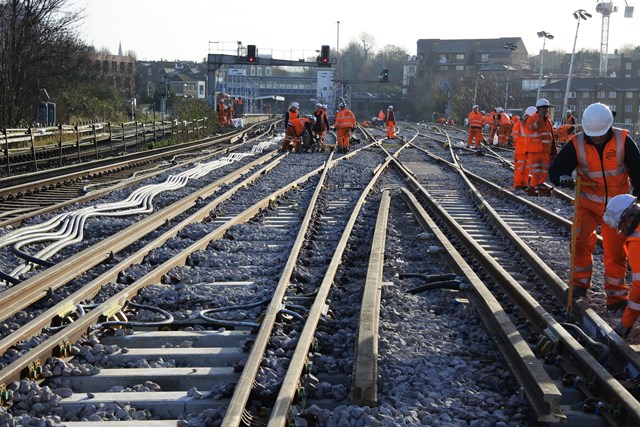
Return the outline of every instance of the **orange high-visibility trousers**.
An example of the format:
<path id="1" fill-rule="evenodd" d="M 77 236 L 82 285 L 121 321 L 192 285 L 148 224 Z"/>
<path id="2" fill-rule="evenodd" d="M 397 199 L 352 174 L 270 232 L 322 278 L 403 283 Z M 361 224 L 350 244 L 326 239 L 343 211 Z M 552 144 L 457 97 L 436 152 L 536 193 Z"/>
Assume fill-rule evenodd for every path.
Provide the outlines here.
<path id="1" fill-rule="evenodd" d="M 518 187 L 525 187 L 528 185 L 529 177 L 529 170 L 527 166 L 527 153 L 519 153 L 517 149 L 514 155 L 514 171 L 513 186 L 517 188 Z"/>
<path id="2" fill-rule="evenodd" d="M 626 273 L 626 257 L 623 246 L 626 236 L 618 233 L 614 228 L 608 226 L 602 222 L 602 216 L 590 210 L 579 206 L 576 216 L 577 226 L 577 232 L 574 259 L 573 286 L 587 288 L 591 287 L 591 282 L 593 267 L 593 254 L 597 241 L 596 228 L 600 224 L 603 245 L 604 277 L 604 285 L 606 296 L 606 304 L 610 305 L 627 300 L 628 289 L 624 281 Z"/>
<path id="3" fill-rule="evenodd" d="M 336 130 L 337 140 L 337 146 L 342 148 L 347 149 L 349 148 L 350 130 L 350 128 L 346 127 L 341 127 Z"/>
<path id="4" fill-rule="evenodd" d="M 470 127 L 469 130 L 469 135 L 468 137 L 466 146 L 469 147 L 472 145 L 473 139 L 475 139 L 475 144 L 478 149 L 481 145 L 481 142 L 484 141 L 484 137 L 482 133 L 482 129 L 477 127 Z"/>
<path id="5" fill-rule="evenodd" d="M 632 240 L 628 240 L 625 244 L 626 253 L 631 267 L 632 277 L 631 288 L 627 307 L 625 309 L 621 319 L 622 324 L 624 327 L 631 328 L 640 315 L 640 239 L 635 238 Z M 635 230 L 640 232 L 640 226 Z"/>
<path id="6" fill-rule="evenodd" d="M 395 122 L 393 121 L 387 121 L 386 124 L 386 137 L 392 139 L 396 138 L 395 137 Z"/>
<path id="7" fill-rule="evenodd" d="M 548 174 L 548 170 L 550 161 L 550 155 L 542 152 L 536 152 L 532 153 L 527 153 L 527 157 L 526 168 L 530 171 L 531 177 L 530 186 L 533 187 L 543 184 L 547 178 Z"/>
<path id="8" fill-rule="evenodd" d="M 510 134 L 511 130 L 511 125 L 509 124 L 501 124 L 498 128 L 498 142 L 501 148 L 502 147 L 507 147 Z"/>

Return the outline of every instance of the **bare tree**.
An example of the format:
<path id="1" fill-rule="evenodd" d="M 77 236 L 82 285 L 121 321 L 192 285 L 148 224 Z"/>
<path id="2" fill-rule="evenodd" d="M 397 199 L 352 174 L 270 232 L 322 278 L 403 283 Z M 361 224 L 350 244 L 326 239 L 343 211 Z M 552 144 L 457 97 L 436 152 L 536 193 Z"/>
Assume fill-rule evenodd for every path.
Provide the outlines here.
<path id="1" fill-rule="evenodd" d="M 61 89 L 68 87 L 89 68 L 89 53 L 93 50 L 81 42 L 76 34 L 76 26 L 82 18 L 81 12 L 68 12 L 67 0 L 0 0 L 0 89 L 0 127 L 13 127 L 31 122 L 35 117 L 35 112 L 38 102 L 44 100 L 44 90 L 54 98 Z"/>

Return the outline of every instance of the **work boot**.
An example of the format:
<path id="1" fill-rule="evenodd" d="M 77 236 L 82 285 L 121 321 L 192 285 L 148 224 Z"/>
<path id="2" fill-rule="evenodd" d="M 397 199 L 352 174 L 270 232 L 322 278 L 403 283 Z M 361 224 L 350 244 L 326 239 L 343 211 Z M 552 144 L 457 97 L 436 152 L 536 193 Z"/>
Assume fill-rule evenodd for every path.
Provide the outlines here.
<path id="1" fill-rule="evenodd" d="M 535 187 L 529 187 L 527 191 L 528 195 L 531 196 L 538 196 L 537 188 Z"/>
<path id="2" fill-rule="evenodd" d="M 612 304 L 607 304 L 606 308 L 608 312 L 609 311 L 621 311 L 625 309 L 627 305 L 627 301 L 625 299 L 624 301 L 620 301 Z"/>
<path id="3" fill-rule="evenodd" d="M 627 337 L 629 334 L 632 328 L 628 328 L 623 326 L 621 321 L 619 321 L 614 328 L 615 332 L 622 337 Z"/>
<path id="4" fill-rule="evenodd" d="M 543 197 L 549 197 L 551 194 L 548 188 L 543 186 L 541 186 L 537 188 L 537 190 L 538 196 Z"/>
<path id="5" fill-rule="evenodd" d="M 576 286 L 574 286 L 572 292 L 573 299 L 581 298 L 586 296 L 587 294 L 588 288 Z"/>

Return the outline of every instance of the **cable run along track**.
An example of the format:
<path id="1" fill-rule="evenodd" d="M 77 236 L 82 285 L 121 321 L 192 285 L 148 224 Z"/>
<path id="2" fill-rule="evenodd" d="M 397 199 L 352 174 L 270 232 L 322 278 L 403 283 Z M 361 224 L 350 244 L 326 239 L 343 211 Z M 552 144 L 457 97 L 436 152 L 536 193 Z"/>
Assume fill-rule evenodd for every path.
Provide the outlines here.
<path id="1" fill-rule="evenodd" d="M 451 293 L 462 301 L 469 300 L 481 315 L 530 401 L 538 420 L 557 422 L 576 415 L 562 405 L 562 393 L 543 368 L 535 347 L 558 348 L 557 341 L 530 342 L 519 334 L 551 330 L 565 344 L 581 346 L 529 296 L 517 289 L 523 275 L 497 279 L 500 270 L 511 270 L 515 257 L 484 249 L 469 250 L 475 243 L 459 244 L 463 231 L 438 231 L 447 215 L 436 204 L 455 210 L 460 222 L 480 222 L 467 208 L 460 208 L 462 178 L 449 178 L 442 184 L 443 167 L 418 149 L 418 138 L 410 145 L 382 142 L 382 146 L 369 144 L 342 157 L 276 156 L 268 153 L 231 180 L 217 182 L 192 200 L 200 209 L 170 221 L 169 228 L 158 231 L 148 245 L 125 258 L 101 252 L 99 259 L 114 258 L 114 265 L 77 290 L 74 296 L 50 308 L 41 324 L 29 322 L 3 340 L 5 352 L 20 337 L 29 337 L 55 320 L 67 327 L 49 331 L 50 338 L 1 370 L 0 384 L 19 379 L 25 370 L 56 384 L 53 373 L 71 354 L 81 361 L 100 358 L 92 375 L 58 379 L 57 387 L 75 392 L 60 401 L 60 406 L 81 415 L 86 407 L 97 409 L 111 401 L 125 401 L 142 411 L 163 412 L 168 425 L 175 425 L 175 418 L 224 406 L 222 425 L 283 425 L 304 412 L 305 391 L 315 383 L 309 351 L 320 352 L 323 339 L 318 330 L 336 313 L 342 312 L 340 301 L 350 289 L 366 302 L 366 310 L 360 309 L 360 332 L 353 344 L 356 356 L 351 381 L 353 402 L 377 403 L 377 315 L 385 313 L 385 307 L 374 309 L 381 301 L 386 210 L 397 213 L 398 205 L 433 235 L 429 244 L 447 249 L 445 255 L 425 253 L 424 258 L 447 260 L 449 270 L 464 278 L 465 283 Z M 176 356 L 186 371 L 141 367 L 139 372 L 114 369 L 106 362 L 135 356 L 151 358 Z M 188 310 L 156 310 L 153 304 L 172 289 L 179 289 L 176 296 L 195 300 Z M 140 385 L 148 381 L 153 393 L 105 392 L 128 377 Z M 234 310 L 208 310 L 218 292 L 237 309 L 247 305 L 241 316 L 233 316 Z M 635 409 L 633 400 L 606 419 L 613 425 L 632 419 L 627 411 Z M 230 360 L 238 361 L 241 347 L 250 351 L 236 374 L 229 372 Z M 27 279 L 37 283 L 39 274 L 47 273 L 52 282 L 68 283 L 79 272 L 62 280 L 51 276 L 57 265 Z M 41 370 L 35 361 L 44 361 L 53 351 L 63 356 Z M 514 307 L 525 312 L 523 325 L 507 318 Z M 96 335 L 86 339 L 86 331 L 114 333 L 97 344 Z M 398 277 L 413 284 L 420 270 L 406 271 Z M 590 364 L 594 359 L 586 349 L 574 350 Z M 367 242 L 369 251 L 356 250 L 352 241 Z M 491 286 L 510 286 L 497 301 L 498 287 L 487 289 L 486 282 Z M 422 177 L 433 189 L 435 197 L 421 189 Z M 173 346 L 169 353 L 143 347 Z M 184 332 L 152 331 L 148 329 L 174 329 L 186 326 Z M 114 241 L 133 235 L 133 229 L 127 229 Z M 191 353 L 209 354 L 206 363 Z M 86 310 L 77 304 L 88 299 L 99 305 L 85 304 Z M 572 355 L 564 363 L 582 363 Z M 209 330 L 203 324 L 226 329 Z M 221 397 L 213 399 L 201 389 Z M 491 252 L 488 262 L 481 252 Z M 367 274 L 360 287 L 358 277 Z M 38 299 L 49 290 L 42 287 Z M 70 265 L 81 264 L 69 257 Z M 80 338 L 84 344 L 70 345 Z M 476 204 L 467 200 L 469 210 Z M 171 254 L 160 251 L 169 246 Z M 187 391 L 184 383 L 195 385 Z M 180 243 L 186 235 L 192 240 Z M 549 303 L 549 310 L 560 304 Z M 117 286 L 109 286 L 118 277 Z"/>

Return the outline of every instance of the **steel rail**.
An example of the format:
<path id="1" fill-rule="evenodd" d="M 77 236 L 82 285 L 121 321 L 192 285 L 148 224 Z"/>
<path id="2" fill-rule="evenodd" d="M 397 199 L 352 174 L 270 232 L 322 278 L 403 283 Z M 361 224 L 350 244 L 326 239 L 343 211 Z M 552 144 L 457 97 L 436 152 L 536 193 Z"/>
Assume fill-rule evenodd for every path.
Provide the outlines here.
<path id="1" fill-rule="evenodd" d="M 98 190 L 89 192 L 79 197 L 72 198 L 55 204 L 37 209 L 31 209 L 13 218 L 0 221 L 0 227 L 12 226 L 15 227 L 21 225 L 25 220 L 34 216 L 44 214 L 74 203 L 80 203 L 95 199 L 111 192 L 114 190 L 130 186 L 149 178 L 165 172 L 174 168 L 182 167 L 180 165 L 176 165 L 170 168 L 158 168 L 156 171 L 124 180 L 114 185 Z M 259 137 L 259 135 L 254 138 L 245 139 L 243 143 L 237 144 L 230 147 L 223 147 L 210 153 L 190 159 L 191 163 L 207 159 L 219 153 L 219 151 L 225 150 L 232 152 L 244 146 L 245 143 L 251 142 Z M 46 191 L 55 191 L 55 187 L 51 184 L 49 184 Z M 173 153 L 173 159 L 184 153 L 177 154 Z M 66 178 L 64 182 L 70 182 Z M 91 176 L 96 176 L 96 174 L 91 174 Z"/>
<path id="2" fill-rule="evenodd" d="M 195 151 L 205 149 L 211 145 L 227 141 L 233 144 L 244 139 L 255 129 L 265 125 L 256 124 L 231 136 L 225 135 L 221 137 L 211 138 L 185 143 L 163 147 L 148 151 L 128 154 L 122 156 L 90 161 L 85 163 L 4 178 L 0 179 L 0 197 L 6 197 L 11 194 L 24 193 L 33 189 L 40 188 L 44 189 L 61 181 L 68 180 L 72 181 L 80 178 L 103 173 L 110 170 L 128 168 L 136 164 L 156 161 L 157 159 L 182 154 L 186 149 Z"/>
<path id="3" fill-rule="evenodd" d="M 311 345 L 320 319 L 326 309 L 326 301 L 333 284 L 335 276 L 358 216 L 366 199 L 383 172 L 394 158 L 388 155 L 384 162 L 376 167 L 376 171 L 370 181 L 363 190 L 353 209 L 348 221 L 343 230 L 334 253 L 328 266 L 324 277 L 318 289 L 313 303 L 307 315 L 307 319 L 301 332 L 295 349 L 271 413 L 267 427 L 285 426 L 289 417 L 290 409 L 296 395 L 302 372 L 305 367 Z M 353 151 L 350 155 L 356 154 Z M 228 424 L 234 426 L 238 424 Z"/>
<path id="4" fill-rule="evenodd" d="M 591 372 L 593 377 L 602 390 L 606 390 L 609 396 L 615 396 L 618 404 L 624 411 L 625 417 L 634 420 L 636 424 L 640 425 L 640 403 L 614 377 L 605 367 L 582 347 L 576 339 L 558 322 L 548 313 L 488 254 L 478 245 L 472 239 L 465 230 L 458 226 L 454 219 L 414 180 L 411 180 L 430 205 L 440 215 L 462 241 L 466 242 L 467 249 L 482 260 L 482 265 L 491 275 L 500 284 L 539 327 L 543 329 L 553 342 L 562 342 L 561 350 L 566 355 L 565 359 L 573 362 L 582 368 Z M 591 325 L 597 325 L 602 328 L 599 335 L 606 337 L 613 348 L 621 355 L 628 356 L 627 360 L 629 364 L 634 366 L 639 357 L 625 348 L 623 340 L 619 337 L 591 310 L 585 310 L 583 315 L 591 319 Z M 489 212 L 510 239 L 517 244 L 520 240 L 498 216 L 465 176 L 461 168 L 456 168 L 458 172 L 472 190 L 473 195 L 483 204 L 483 209 Z M 525 256 L 536 255 L 532 251 L 519 247 L 518 250 Z M 559 287 L 567 287 L 559 278 L 552 281 Z M 546 265 L 535 269 L 546 270 Z M 585 388 L 584 391 L 588 396 L 591 392 Z"/>
<path id="5" fill-rule="evenodd" d="M 161 264 L 78 319 L 0 371 L 0 384 L 21 380 L 23 369 L 36 361 L 43 361 L 50 357 L 54 349 L 62 342 L 75 342 L 87 333 L 92 326 L 98 323 L 102 316 L 110 317 L 119 312 L 131 298 L 137 294 L 144 287 L 161 282 L 162 276 L 175 267 L 183 265 L 192 253 L 206 249 L 210 242 L 222 238 L 231 227 L 248 221 L 265 209 L 269 207 L 272 202 L 318 174 L 318 169 L 309 173 L 267 195 L 262 199 Z M 209 211 L 205 212 L 201 210 L 200 215 L 206 215 Z M 178 231 L 174 230 L 172 234 Z"/>
<path id="6" fill-rule="evenodd" d="M 513 373 L 520 380 L 536 412 L 539 421 L 548 420 L 561 421 L 564 416 L 559 408 L 561 394 L 556 387 L 551 387 L 552 382 L 533 355 L 527 344 L 523 346 L 524 340 L 517 330 L 505 331 L 501 333 L 504 343 L 510 343 L 511 348 L 506 352 L 509 366 L 516 368 Z M 513 288 L 525 293 L 519 296 L 520 301 L 524 299 L 538 312 L 543 310 L 536 301 L 525 292 L 520 289 L 520 285 L 483 249 L 477 245 L 473 239 L 455 220 L 408 171 L 408 169 L 401 163 L 395 160 L 394 165 L 405 177 L 413 190 L 419 194 L 457 236 L 460 240 L 482 265 L 497 280 L 504 280 Z"/>
<path id="7" fill-rule="evenodd" d="M 63 318 L 74 312 L 77 304 L 93 297 L 99 291 L 101 287 L 116 279 L 119 273 L 134 264 L 139 263 L 153 250 L 159 248 L 166 242 L 177 235 L 187 225 L 204 220 L 218 205 L 232 197 L 237 190 L 255 181 L 261 176 L 278 165 L 283 158 L 279 158 L 264 166 L 198 210 L 146 245 L 124 259 L 91 281 L 59 303 L 42 313 L 36 318 L 18 329 L 0 341 L 0 353 L 4 353 L 16 343 L 29 338 L 49 326 L 53 318 L 58 317 Z M 247 165 L 238 172 L 237 176 L 241 176 L 259 163 L 258 159 L 250 165 Z M 212 190 L 224 183 L 220 181 L 209 186 Z M 230 179 L 223 184 L 231 184 Z"/>
<path id="8" fill-rule="evenodd" d="M 43 297 L 50 290 L 54 290 L 125 248 L 131 244 L 164 224 L 169 220 L 194 205 L 199 198 L 204 198 L 231 179 L 238 179 L 247 168 L 241 168 L 228 176 L 206 187 L 147 217 L 111 236 L 36 275 L 14 286 L 2 293 L 3 297 L 0 301 L 0 320 L 4 320 Z M 278 155 L 275 153 L 269 153 L 249 164 L 252 165 L 258 164 Z"/>
<path id="9" fill-rule="evenodd" d="M 354 359 L 351 386 L 351 396 L 354 403 L 363 406 L 376 406 L 378 402 L 377 392 L 378 388 L 378 349 L 380 312 L 385 246 L 391 196 L 388 190 L 383 190 L 371 245 L 371 249 L 363 293 L 358 326 L 358 330 L 354 354 Z"/>

